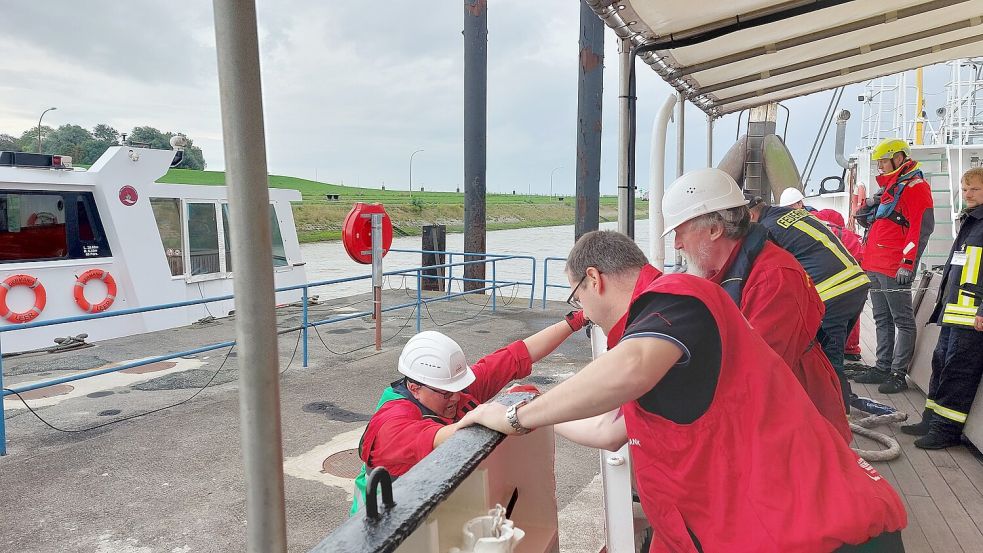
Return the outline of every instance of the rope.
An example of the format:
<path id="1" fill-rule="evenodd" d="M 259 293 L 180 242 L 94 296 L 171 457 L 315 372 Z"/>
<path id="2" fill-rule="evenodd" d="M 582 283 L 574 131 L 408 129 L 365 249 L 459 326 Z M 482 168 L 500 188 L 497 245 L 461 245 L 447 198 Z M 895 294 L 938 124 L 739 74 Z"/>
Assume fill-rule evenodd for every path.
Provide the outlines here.
<path id="1" fill-rule="evenodd" d="M 893 438 L 887 435 L 870 429 L 871 427 L 892 422 L 903 422 L 909 417 L 906 413 L 898 411 L 890 414 L 880 415 L 871 415 L 849 423 L 852 433 L 868 438 L 887 447 L 882 450 L 864 450 L 857 448 L 852 448 L 859 456 L 868 461 L 888 461 L 898 458 L 901 453 L 900 444 Z"/>

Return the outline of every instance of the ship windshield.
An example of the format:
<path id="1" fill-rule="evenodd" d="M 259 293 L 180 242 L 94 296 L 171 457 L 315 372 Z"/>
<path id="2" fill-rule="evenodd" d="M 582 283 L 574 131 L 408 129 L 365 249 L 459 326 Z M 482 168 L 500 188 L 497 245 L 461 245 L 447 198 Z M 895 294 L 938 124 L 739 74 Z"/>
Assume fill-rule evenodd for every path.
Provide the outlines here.
<path id="1" fill-rule="evenodd" d="M 92 194 L 80 192 L 16 191 L 0 191 L 0 263 L 107 257 L 111 254 Z"/>

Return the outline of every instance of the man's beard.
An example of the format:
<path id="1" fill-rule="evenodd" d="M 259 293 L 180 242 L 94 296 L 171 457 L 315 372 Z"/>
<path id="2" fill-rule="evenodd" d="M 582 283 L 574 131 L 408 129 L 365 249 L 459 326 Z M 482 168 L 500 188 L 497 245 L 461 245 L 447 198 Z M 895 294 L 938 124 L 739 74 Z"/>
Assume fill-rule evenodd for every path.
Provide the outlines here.
<path id="1" fill-rule="evenodd" d="M 684 252 L 687 260 L 687 273 L 706 279 L 713 269 L 711 266 L 711 252 L 709 243 L 704 242 L 692 252 Z"/>

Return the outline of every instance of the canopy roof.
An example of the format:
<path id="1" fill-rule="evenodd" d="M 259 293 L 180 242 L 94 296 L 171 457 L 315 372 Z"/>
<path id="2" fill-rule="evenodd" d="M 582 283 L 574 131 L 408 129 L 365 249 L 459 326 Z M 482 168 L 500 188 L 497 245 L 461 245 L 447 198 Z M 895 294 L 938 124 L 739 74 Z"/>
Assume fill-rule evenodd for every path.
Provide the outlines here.
<path id="1" fill-rule="evenodd" d="M 596 13 L 622 38 L 631 38 L 634 47 L 653 48 L 639 56 L 672 86 L 709 115 L 717 116 L 764 104 L 955 59 L 983 55 L 983 0 L 808 0 L 788 1 L 754 0 L 703 1 L 641 0 L 586 0 Z"/>

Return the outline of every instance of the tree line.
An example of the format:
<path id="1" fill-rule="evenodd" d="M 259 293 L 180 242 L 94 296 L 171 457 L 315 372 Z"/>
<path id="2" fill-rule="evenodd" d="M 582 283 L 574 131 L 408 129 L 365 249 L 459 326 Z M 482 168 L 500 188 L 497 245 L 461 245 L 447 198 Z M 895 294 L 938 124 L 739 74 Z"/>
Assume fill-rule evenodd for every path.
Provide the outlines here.
<path id="1" fill-rule="evenodd" d="M 130 133 L 122 135 L 114 128 L 105 124 L 98 124 L 90 130 L 75 124 L 66 124 L 56 128 L 41 126 L 42 153 L 65 155 L 71 156 L 75 164 L 91 165 L 111 146 L 121 145 L 124 137 L 127 144 L 158 149 L 170 149 L 170 139 L 178 133 L 162 132 L 155 128 L 148 126 L 134 127 Z M 0 151 L 38 152 L 38 127 L 33 127 L 24 131 L 19 138 L 0 132 Z M 203 170 L 206 165 L 201 149 L 193 144 L 192 140 L 188 137 L 183 160 L 179 167 L 189 169 Z"/>

